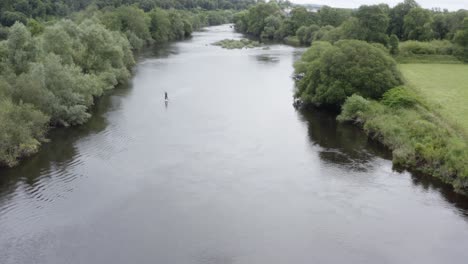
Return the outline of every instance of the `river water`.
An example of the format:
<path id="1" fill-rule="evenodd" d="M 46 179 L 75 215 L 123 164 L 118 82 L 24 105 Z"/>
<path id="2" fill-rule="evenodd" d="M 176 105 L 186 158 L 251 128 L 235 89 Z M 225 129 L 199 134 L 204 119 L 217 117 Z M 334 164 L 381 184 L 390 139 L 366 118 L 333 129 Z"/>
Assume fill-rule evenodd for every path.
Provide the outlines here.
<path id="1" fill-rule="evenodd" d="M 333 115 L 320 112 L 299 113 L 292 106 L 292 64 L 304 50 L 283 45 L 269 45 L 269 49 L 227 50 L 209 44 L 225 38 L 241 38 L 225 25 L 195 33 L 192 39 L 142 53 L 130 85 L 117 89 L 97 102 L 94 117 L 83 127 L 54 130 L 50 136 L 52 143 L 45 144 L 40 153 L 14 169 L 0 170 L 0 264 L 57 263 L 156 263 L 160 264 L 299 263 L 466 263 L 468 256 L 468 200 L 454 193 L 446 186 L 432 179 L 393 170 L 388 151 L 370 140 L 359 130 L 351 126 L 337 124 Z M 166 106 L 163 99 L 164 91 L 168 92 L 170 100 Z"/>

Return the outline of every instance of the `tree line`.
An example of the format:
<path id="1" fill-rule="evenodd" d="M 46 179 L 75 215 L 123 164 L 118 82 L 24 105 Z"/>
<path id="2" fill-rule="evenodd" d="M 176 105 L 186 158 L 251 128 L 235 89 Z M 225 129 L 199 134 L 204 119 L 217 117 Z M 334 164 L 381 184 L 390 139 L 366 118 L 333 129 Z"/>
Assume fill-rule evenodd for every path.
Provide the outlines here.
<path id="1" fill-rule="evenodd" d="M 82 11 L 73 13 L 66 19 L 56 19 L 40 22 L 31 18 L 25 24 L 17 20 L 8 30 L 6 39 L 0 42 L 0 165 L 14 166 L 20 158 L 36 152 L 42 142 L 46 141 L 46 133 L 51 127 L 81 125 L 90 118 L 89 110 L 92 106 L 95 98 L 118 85 L 130 79 L 132 66 L 135 64 L 134 53 L 147 45 L 156 45 L 189 37 L 193 31 L 205 26 L 227 23 L 232 19 L 232 11 L 224 10 L 183 10 L 155 8 L 147 12 L 136 6 L 123 5 L 118 7 L 109 6 L 102 8 L 92 4 Z"/>
<path id="2" fill-rule="evenodd" d="M 205 10 L 231 9 L 236 10 L 244 9 L 254 4 L 255 0 L 2 0 L 0 3 L 0 23 L 4 26 L 12 26 L 17 20 L 26 25 L 27 20 L 31 18 L 41 20 L 48 20 L 52 17 L 63 17 L 75 12 L 82 10 L 91 5 L 95 5 L 100 9 L 108 7 L 118 7 L 126 5 L 134 5 L 148 12 L 157 7 L 165 9 L 186 9 L 186 10 L 199 8 Z"/>
<path id="3" fill-rule="evenodd" d="M 418 41 L 445 40 L 459 44 L 457 55 L 468 61 L 468 56 L 463 46 L 465 36 L 463 32 L 466 28 L 465 21 L 468 17 L 468 10 L 461 10 L 454 12 L 438 9 L 429 10 L 421 8 L 415 0 L 406 0 L 392 8 L 385 4 L 375 5 L 364 5 L 355 10 L 334 8 L 325 6 L 316 12 L 310 12 L 305 7 L 293 6 L 290 11 L 284 8 L 280 2 L 272 1 L 267 3 L 261 2 L 247 10 L 238 13 L 234 18 L 236 29 L 241 32 L 260 38 L 277 40 L 296 39 L 299 44 L 309 45 L 314 41 L 325 41 L 334 42 L 344 39 L 354 39 L 381 44 L 393 49 L 393 53 L 397 53 L 398 42 L 411 40 Z"/>

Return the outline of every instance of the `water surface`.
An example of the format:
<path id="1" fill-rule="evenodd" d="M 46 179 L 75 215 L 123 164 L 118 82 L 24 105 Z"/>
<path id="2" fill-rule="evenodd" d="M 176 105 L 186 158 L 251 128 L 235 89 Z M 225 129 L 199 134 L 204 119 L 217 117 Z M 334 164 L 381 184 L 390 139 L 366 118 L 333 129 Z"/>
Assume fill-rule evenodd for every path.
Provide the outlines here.
<path id="1" fill-rule="evenodd" d="M 269 45 L 269 49 L 227 50 L 209 44 L 225 38 L 241 38 L 228 26 L 218 26 L 195 34 L 192 39 L 142 53 L 129 87 L 121 87 L 97 102 L 94 117 L 83 127 L 55 130 L 49 137 L 53 140 L 44 146 L 40 153 L 14 169 L 0 170 L 0 264 L 49 263 L 157 263 L 180 264 L 269 263 L 465 263 L 468 258 L 468 201 L 433 179 L 394 171 L 387 151 L 352 126 L 337 124 L 333 115 L 321 112 L 298 113 L 292 106 L 292 64 L 304 50 L 283 45 Z M 170 102 L 165 106 L 164 91 L 168 91 Z"/>

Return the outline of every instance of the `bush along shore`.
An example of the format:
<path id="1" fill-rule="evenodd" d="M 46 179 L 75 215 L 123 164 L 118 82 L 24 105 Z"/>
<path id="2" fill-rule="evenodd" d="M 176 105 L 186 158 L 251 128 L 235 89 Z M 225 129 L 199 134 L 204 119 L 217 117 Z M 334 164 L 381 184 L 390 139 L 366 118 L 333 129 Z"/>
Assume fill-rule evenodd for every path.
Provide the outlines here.
<path id="1" fill-rule="evenodd" d="M 296 81 L 295 106 L 304 107 L 310 105 L 341 110 L 341 114 L 336 118 L 342 122 L 351 122 L 362 127 L 369 136 L 381 142 L 392 150 L 394 165 L 436 177 L 453 186 L 455 190 L 461 193 L 468 194 L 468 141 L 461 130 L 452 126 L 434 110 L 435 106 L 419 95 L 415 90 L 408 86 L 404 86 L 404 82 L 398 69 L 396 62 L 387 51 L 379 46 L 356 40 L 342 40 L 333 44 L 328 42 L 315 42 L 295 65 L 295 77 Z"/>
<path id="2" fill-rule="evenodd" d="M 108 7 L 100 9 L 96 6 L 90 6 L 85 10 L 71 14 L 68 19 L 60 18 L 43 22 L 31 19 L 25 23 L 17 22 L 2 29 L 7 31 L 5 40 L 0 40 L 0 166 L 16 166 L 21 159 L 37 152 L 42 142 L 45 142 L 48 130 L 54 127 L 65 127 L 83 124 L 91 117 L 89 111 L 95 99 L 119 84 L 127 81 L 131 76 L 131 70 L 135 62 L 133 53 L 149 45 L 157 45 L 168 41 L 179 40 L 189 37 L 193 31 L 209 25 L 229 23 L 233 13 L 227 10 L 193 11 L 154 8 L 146 12 L 135 6 Z"/>

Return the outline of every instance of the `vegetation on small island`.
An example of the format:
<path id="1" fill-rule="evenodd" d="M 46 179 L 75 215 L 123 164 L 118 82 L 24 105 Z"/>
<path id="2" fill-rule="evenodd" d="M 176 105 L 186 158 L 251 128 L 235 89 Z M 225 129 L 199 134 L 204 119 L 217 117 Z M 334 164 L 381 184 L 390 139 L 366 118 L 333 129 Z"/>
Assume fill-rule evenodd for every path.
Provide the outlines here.
<path id="1" fill-rule="evenodd" d="M 220 41 L 213 43 L 213 45 L 220 46 L 223 48 L 228 49 L 241 49 L 246 48 L 246 49 L 258 47 L 261 47 L 261 44 L 257 41 L 255 41 L 247 39 L 233 40 L 235 39 L 225 39 Z"/>

